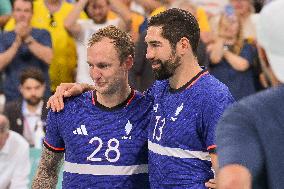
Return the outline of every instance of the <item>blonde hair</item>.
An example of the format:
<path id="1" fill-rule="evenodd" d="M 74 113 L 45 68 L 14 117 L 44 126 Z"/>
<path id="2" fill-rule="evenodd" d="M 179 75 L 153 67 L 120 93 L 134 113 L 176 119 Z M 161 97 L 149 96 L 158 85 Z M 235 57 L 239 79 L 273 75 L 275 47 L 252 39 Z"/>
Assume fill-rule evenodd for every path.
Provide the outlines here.
<path id="1" fill-rule="evenodd" d="M 239 55 L 244 44 L 244 40 L 243 31 L 242 31 L 243 29 L 241 21 L 238 16 L 235 15 L 233 16 L 236 16 L 237 20 L 239 26 L 238 31 L 236 38 L 236 42 L 233 45 L 232 52 L 238 55 Z M 228 19 L 224 13 L 222 13 L 219 21 L 218 28 L 218 33 L 220 36 L 220 31 L 222 28 L 222 21 L 223 23 L 224 19 Z"/>

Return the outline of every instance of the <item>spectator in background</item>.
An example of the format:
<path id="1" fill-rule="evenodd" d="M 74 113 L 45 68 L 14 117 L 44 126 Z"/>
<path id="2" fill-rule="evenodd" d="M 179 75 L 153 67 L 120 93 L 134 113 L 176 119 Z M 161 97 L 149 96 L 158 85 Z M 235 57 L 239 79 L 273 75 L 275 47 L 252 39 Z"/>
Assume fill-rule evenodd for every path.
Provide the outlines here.
<path id="1" fill-rule="evenodd" d="M 54 91 L 57 85 L 63 82 L 71 82 L 75 81 L 75 70 L 77 61 L 75 44 L 73 38 L 69 35 L 67 31 L 64 27 L 64 21 L 67 16 L 71 11 L 73 9 L 74 5 L 66 2 L 65 0 L 38 0 L 34 2 L 35 12 L 33 19 L 33 24 L 35 27 L 44 28 L 48 30 L 51 34 L 54 54 L 54 57 L 50 66 L 49 73 L 51 81 L 51 90 Z M 86 15 L 81 11 L 80 18 L 86 18 Z"/>
<path id="2" fill-rule="evenodd" d="M 52 41 L 52 46 L 54 55 L 49 69 L 49 74 L 51 82 L 51 91 L 54 91 L 57 85 L 58 85 L 62 82 L 75 82 L 75 75 L 76 61 L 77 61 L 75 44 L 73 39 L 64 28 L 64 20 L 73 8 L 74 5 L 63 0 L 37 0 L 33 2 L 34 6 L 34 12 L 31 24 L 34 27 L 48 30 L 50 32 Z M 13 19 L 6 24 L 5 30 L 11 30 L 14 26 Z M 87 18 L 86 14 L 82 13 L 80 14 L 80 18 Z"/>
<path id="3" fill-rule="evenodd" d="M 1 30 L 1 29 L 6 23 L 9 19 L 10 18 L 11 10 L 11 5 L 10 0 L 1 0 L 0 3 L 1 1 L 0 12 L 0 32 Z"/>
<path id="4" fill-rule="evenodd" d="M 130 19 L 130 26 L 129 31 L 135 43 L 139 38 L 139 34 L 140 36 L 139 30 L 141 25 L 143 24 L 145 20 L 144 16 L 135 11 L 131 10 L 131 6 L 132 0 L 117 0 L 119 1 L 125 5 L 128 11 Z M 117 7 L 114 3 L 113 5 L 116 7 Z"/>
<path id="5" fill-rule="evenodd" d="M 74 6 L 73 10 L 69 14 L 65 20 L 64 25 L 67 31 L 74 37 L 76 41 L 78 61 L 77 68 L 76 82 L 83 83 L 94 84 L 89 74 L 89 68 L 87 62 L 87 46 L 88 40 L 92 35 L 94 33 L 101 28 L 105 27 L 109 25 L 113 25 L 117 26 L 122 29 L 126 29 L 126 23 L 131 22 L 130 16 L 125 16 L 125 9 L 128 9 L 124 5 L 119 2 L 121 0 L 79 0 Z M 118 6 L 117 11 L 118 15 L 121 15 L 121 19 L 119 16 L 115 19 L 108 19 L 108 15 L 111 6 Z M 90 19 L 79 19 L 80 14 L 84 9 L 85 7 L 86 12 Z M 125 8 L 120 9 L 123 5 Z M 131 13 L 127 10 L 129 14 Z"/>
<path id="6" fill-rule="evenodd" d="M 230 4 L 226 7 L 231 6 L 235 9 L 236 14 L 239 18 L 243 29 L 242 32 L 243 37 L 249 41 L 250 43 L 254 43 L 256 37 L 255 24 L 256 16 L 253 3 L 253 0 L 230 0 L 229 2 Z M 220 21 L 220 15 L 217 15 L 210 20 L 211 26 L 215 35 L 218 35 L 218 24 Z"/>
<path id="7" fill-rule="evenodd" d="M 0 189 L 28 189 L 28 185 L 29 181 L 28 177 L 30 172 L 29 145 L 22 136 L 21 136 L 15 132 L 9 130 L 9 121 L 5 116 L 0 114 L 0 171 Z"/>
<path id="8" fill-rule="evenodd" d="M 242 35 L 242 29 L 240 21 L 236 15 L 232 12 L 226 12 L 221 16 L 219 26 L 218 37 L 216 37 L 215 42 L 210 44 L 207 48 L 210 55 L 210 71 L 212 75 L 228 86 L 234 98 L 237 100 L 256 92 L 254 81 L 254 74 L 252 69 L 252 65 L 256 54 L 256 49 L 245 41 Z"/>
<path id="9" fill-rule="evenodd" d="M 41 148 L 41 142 L 44 135 L 44 131 L 45 121 L 46 120 L 48 111 L 45 107 L 46 101 L 44 98 L 45 84 L 45 79 L 43 74 L 40 70 L 36 69 L 29 69 L 22 72 L 20 78 L 21 83 L 19 89 L 22 97 L 14 101 L 7 103 L 4 110 L 5 113 L 10 122 L 10 128 L 14 131 L 24 136 L 24 137 L 29 143 L 31 147 Z"/>
<path id="10" fill-rule="evenodd" d="M 31 27 L 30 23 L 33 13 L 33 7 L 32 0 L 15 0 L 13 6 L 13 18 L 15 19 L 16 25 L 14 30 L 9 32 L 4 32 L 0 37 L 0 69 L 5 75 L 3 86 L 4 93 L 7 101 L 11 101 L 16 99 L 20 97 L 20 94 L 18 90 L 19 82 L 19 74 L 25 69 L 31 67 L 35 67 L 41 70 L 45 74 L 45 78 L 47 85 L 46 92 L 46 96 L 50 96 L 49 82 L 48 71 L 53 55 L 51 47 L 51 41 L 49 33 L 45 30 L 37 29 Z"/>
<path id="11" fill-rule="evenodd" d="M 263 8 L 257 22 L 257 40 L 260 46 L 258 49 L 261 56 L 266 64 L 267 69 L 272 69 L 274 77 L 279 81 L 278 86 L 246 98 L 235 104 L 225 112 L 217 128 L 217 141 L 220 170 L 218 174 L 218 189 L 240 189 L 238 188 L 247 189 L 251 188 L 264 189 L 278 189 L 283 187 L 284 183 L 284 152 L 283 148 L 284 138 L 284 110 L 284 52 L 283 48 L 284 38 L 284 25 L 283 23 L 284 13 L 283 9 L 284 5 L 284 1 L 278 0 L 270 3 Z"/>

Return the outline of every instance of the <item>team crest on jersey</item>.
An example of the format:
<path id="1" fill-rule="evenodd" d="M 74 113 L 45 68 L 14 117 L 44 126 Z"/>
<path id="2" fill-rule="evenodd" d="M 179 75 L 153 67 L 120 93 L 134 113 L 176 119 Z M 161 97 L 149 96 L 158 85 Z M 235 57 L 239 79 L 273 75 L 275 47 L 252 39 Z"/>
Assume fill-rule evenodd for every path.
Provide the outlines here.
<path id="1" fill-rule="evenodd" d="M 129 119 L 126 125 L 125 124 L 125 129 L 126 135 L 121 138 L 124 139 L 131 139 L 131 136 L 129 136 L 131 131 L 133 127 L 134 126 L 130 123 Z"/>
<path id="2" fill-rule="evenodd" d="M 176 116 L 172 117 L 171 118 L 172 121 L 176 121 L 177 119 L 177 117 L 183 109 L 183 103 L 178 107 L 177 108 L 175 114 L 175 115 Z"/>

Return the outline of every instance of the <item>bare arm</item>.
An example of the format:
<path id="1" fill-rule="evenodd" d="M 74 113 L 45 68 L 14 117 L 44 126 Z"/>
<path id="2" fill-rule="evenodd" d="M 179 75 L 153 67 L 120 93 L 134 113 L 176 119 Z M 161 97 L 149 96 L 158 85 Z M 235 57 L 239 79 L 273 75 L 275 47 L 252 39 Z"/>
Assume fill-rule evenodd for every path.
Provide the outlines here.
<path id="1" fill-rule="evenodd" d="M 208 54 L 209 52 L 209 57 L 212 64 L 216 64 L 220 63 L 221 59 L 222 61 L 223 53 L 223 48 L 224 42 L 223 40 L 219 38 L 220 39 L 215 39 L 217 40 L 213 43 L 208 45 L 207 50 Z"/>
<path id="2" fill-rule="evenodd" d="M 119 27 L 124 30 L 128 32 L 131 31 L 132 18 L 130 9 L 124 4 L 120 1 L 122 0 L 109 0 L 110 6 L 111 4 L 111 9 L 121 17 L 123 21 L 123 23 L 119 23 Z"/>
<path id="3" fill-rule="evenodd" d="M 218 169 L 218 165 L 217 154 L 215 153 L 210 153 L 210 156 L 213 169 L 215 173 L 216 173 Z M 216 188 L 216 179 L 214 178 L 215 179 L 210 179 L 209 181 L 205 183 L 205 186 L 208 188 Z"/>
<path id="4" fill-rule="evenodd" d="M 43 149 L 38 169 L 33 181 L 32 185 L 32 189 L 54 189 L 56 186 L 58 178 L 58 173 L 60 169 L 60 165 L 63 158 L 64 153 L 56 153 L 51 151 L 44 146 L 43 145 Z"/>
<path id="5" fill-rule="evenodd" d="M 252 180 L 251 175 L 249 171 L 246 167 L 239 165 L 235 164 L 231 164 L 226 166 L 221 169 L 220 170 L 217 177 L 217 181 L 218 185 L 217 184 L 218 189 L 238 189 L 240 188 L 245 189 L 249 189 L 252 187 L 251 184 Z"/>
<path id="6" fill-rule="evenodd" d="M 22 42 L 22 40 L 20 36 L 16 35 L 15 41 L 13 43 L 5 52 L 1 53 L 0 54 L 0 70 L 2 71 L 12 60 L 15 56 Z"/>
<path id="7" fill-rule="evenodd" d="M 81 30 L 82 30 L 80 25 L 77 23 L 76 22 L 79 17 L 81 12 L 82 12 L 88 1 L 89 0 L 79 0 L 74 6 L 73 10 L 70 12 L 64 21 L 64 26 L 67 31 L 75 38 L 78 39 L 79 35 L 80 37 Z"/>
<path id="8" fill-rule="evenodd" d="M 51 48 L 47 46 L 43 45 L 35 40 L 32 36 L 28 36 L 24 41 L 28 46 L 29 50 L 38 58 L 47 64 L 50 64 L 52 60 L 53 56 L 53 52 Z"/>
<path id="9" fill-rule="evenodd" d="M 60 86 L 57 87 L 56 90 L 55 94 L 50 97 L 47 103 L 47 108 L 51 108 L 54 112 L 57 111 L 57 112 L 61 111 L 64 107 L 64 104 L 63 99 L 67 97 L 74 96 L 78 95 L 84 92 L 92 90 L 95 90 L 94 86 L 88 84 L 68 83 L 61 83 Z"/>
<path id="10" fill-rule="evenodd" d="M 238 71 L 246 71 L 249 67 L 249 62 L 244 58 L 231 52 L 227 50 L 225 50 L 224 53 L 224 57 L 233 68 Z"/>
<path id="11" fill-rule="evenodd" d="M 157 8 L 162 6 L 163 4 L 158 1 L 154 0 L 135 0 L 135 2 L 136 2 L 142 6 L 148 13 L 150 13 L 156 9 Z"/>

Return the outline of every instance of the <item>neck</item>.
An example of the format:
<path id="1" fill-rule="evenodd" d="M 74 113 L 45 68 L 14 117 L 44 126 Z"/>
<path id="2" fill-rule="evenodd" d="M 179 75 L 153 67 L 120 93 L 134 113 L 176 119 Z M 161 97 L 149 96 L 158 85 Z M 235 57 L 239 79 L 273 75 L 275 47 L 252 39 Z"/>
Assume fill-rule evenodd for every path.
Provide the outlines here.
<path id="1" fill-rule="evenodd" d="M 120 104 L 126 100 L 131 92 L 131 89 L 129 85 L 127 84 L 122 86 L 121 86 L 119 90 L 118 89 L 115 93 L 109 94 L 101 94 L 97 92 L 96 94 L 97 96 L 97 101 L 101 104 L 109 108 L 110 108 L 114 107 Z"/>
<path id="2" fill-rule="evenodd" d="M 27 108 L 29 111 L 30 112 L 35 113 L 38 107 L 39 103 L 36 105 L 31 105 L 27 103 Z"/>
<path id="3" fill-rule="evenodd" d="M 188 57 L 187 57 L 181 60 L 181 64 L 176 70 L 173 76 L 169 79 L 169 83 L 171 88 L 176 89 L 180 88 L 183 86 L 201 71 L 202 69 L 199 65 L 196 57 L 192 56 Z"/>

